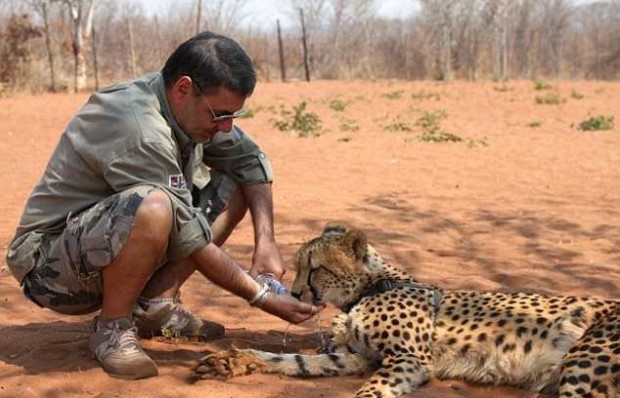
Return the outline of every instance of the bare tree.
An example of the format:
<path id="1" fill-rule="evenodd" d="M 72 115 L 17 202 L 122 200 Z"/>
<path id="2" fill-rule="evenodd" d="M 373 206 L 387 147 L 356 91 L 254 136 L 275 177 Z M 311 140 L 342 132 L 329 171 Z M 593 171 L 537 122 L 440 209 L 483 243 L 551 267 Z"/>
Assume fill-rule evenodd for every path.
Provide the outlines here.
<path id="1" fill-rule="evenodd" d="M 566 31 L 569 26 L 571 14 L 573 9 L 571 4 L 566 0 L 551 0 L 541 3 L 543 14 L 543 20 L 545 37 L 543 51 L 548 56 L 547 67 L 547 74 L 556 77 L 560 77 L 563 58 L 563 51 L 565 43 L 564 39 Z"/>
<path id="2" fill-rule="evenodd" d="M 86 88 L 86 63 L 84 57 L 83 49 L 85 41 L 90 37 L 95 4 L 94 0 L 64 0 L 69 12 L 69 16 L 72 23 L 72 45 L 74 60 L 74 91 L 76 92 Z"/>
<path id="3" fill-rule="evenodd" d="M 197 34 L 201 31 L 202 11 L 202 0 L 197 0 L 197 8 L 196 15 L 197 13 L 196 20 L 196 34 Z"/>
<path id="4" fill-rule="evenodd" d="M 601 79 L 617 79 L 620 75 L 620 0 L 614 0 L 609 2 L 599 2 L 584 6 L 579 10 L 580 20 L 580 37 L 586 39 L 577 56 L 585 57 L 585 77 Z M 572 54 L 572 59 L 576 56 Z"/>
<path id="5" fill-rule="evenodd" d="M 373 54 L 370 36 L 372 30 L 370 26 L 376 11 L 373 0 L 332 0 L 328 3 L 333 13 L 325 18 L 328 22 L 325 28 L 325 40 L 321 50 L 325 55 L 323 77 L 333 78 L 344 75 L 348 76 L 355 75 L 358 71 L 369 68 L 370 60 Z"/>
<path id="6" fill-rule="evenodd" d="M 51 92 L 56 92 L 56 76 L 55 71 L 54 56 L 51 43 L 51 35 L 49 23 L 49 15 L 50 9 L 55 2 L 52 0 L 30 0 L 30 3 L 33 9 L 41 18 L 43 22 L 43 32 L 45 40 L 45 44 L 47 55 L 47 59 L 50 72 L 50 84 L 49 88 Z"/>
<path id="7" fill-rule="evenodd" d="M 508 79 L 509 49 L 509 35 L 511 16 L 511 12 L 515 3 L 514 0 L 487 0 L 482 10 L 484 14 L 484 19 L 486 24 L 490 29 L 490 40 L 493 58 L 493 73 L 495 78 L 503 80 Z"/>
<path id="8" fill-rule="evenodd" d="M 126 7 L 126 16 L 127 28 L 129 47 L 129 56 L 132 76 L 138 76 L 137 70 L 134 37 L 133 32 L 132 15 L 130 15 L 129 7 Z"/>
<path id="9" fill-rule="evenodd" d="M 207 30 L 222 32 L 231 35 L 238 33 L 244 19 L 247 18 L 247 0 L 216 0 L 207 2 L 201 21 Z"/>
<path id="10" fill-rule="evenodd" d="M 534 12 L 534 4 L 535 0 L 523 0 L 515 6 L 515 24 L 513 36 L 514 38 L 514 49 L 513 54 L 515 74 L 516 77 L 525 78 L 530 77 L 530 56 L 532 48 L 532 15 Z"/>
<path id="11" fill-rule="evenodd" d="M 421 10 L 421 15 L 424 20 L 428 35 L 431 41 L 435 56 L 436 72 L 436 78 L 443 80 L 451 80 L 453 76 L 453 67 L 452 60 L 453 40 L 455 24 L 455 17 L 459 0 L 420 0 Z"/>
<path id="12" fill-rule="evenodd" d="M 3 91 L 3 85 L 7 84 L 14 87 L 20 85 L 22 76 L 20 72 L 27 69 L 32 60 L 32 52 L 29 45 L 31 40 L 41 36 L 41 32 L 33 23 L 28 14 L 14 14 L 9 17 L 4 33 L 0 37 L 0 74 L 0 91 Z"/>
<path id="13" fill-rule="evenodd" d="M 556 0 L 418 0 L 405 3 L 412 7 L 418 6 L 410 17 L 392 19 L 380 16 L 375 9 L 376 0 L 289 0 L 292 26 L 283 25 L 280 32 L 287 78 L 304 78 L 304 63 L 300 39 L 299 8 L 303 10 L 307 38 L 308 68 L 314 78 L 344 79 L 355 78 L 451 79 L 562 77 L 611 79 L 620 77 L 620 0 L 590 1 Z M 43 89 L 84 88 L 86 79 L 86 60 L 97 57 L 97 78 L 105 84 L 161 68 L 166 56 L 179 44 L 203 28 L 228 34 L 242 43 L 253 59 L 261 78 L 268 79 L 278 74 L 280 60 L 276 29 L 267 29 L 244 23 L 247 0 L 225 0 L 173 2 L 163 18 L 161 14 L 146 14 L 137 1 L 98 1 L 94 12 L 94 0 L 0 0 L 0 78 L 4 87 Z M 96 54 L 87 50 L 93 39 L 90 27 L 97 24 Z M 262 26 L 276 26 L 274 21 L 263 21 Z"/>

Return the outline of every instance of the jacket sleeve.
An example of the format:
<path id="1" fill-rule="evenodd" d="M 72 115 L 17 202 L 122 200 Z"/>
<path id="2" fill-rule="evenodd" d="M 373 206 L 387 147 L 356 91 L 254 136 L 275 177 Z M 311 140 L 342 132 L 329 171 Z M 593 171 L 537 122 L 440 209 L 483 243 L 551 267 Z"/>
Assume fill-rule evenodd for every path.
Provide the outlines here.
<path id="1" fill-rule="evenodd" d="M 233 126 L 233 129 L 228 133 L 218 132 L 212 141 L 203 145 L 203 161 L 207 166 L 230 175 L 236 182 L 243 185 L 247 185 L 259 183 L 269 183 L 273 181 L 273 173 L 270 161 L 265 153 L 261 151 L 254 141 L 237 126 Z"/>

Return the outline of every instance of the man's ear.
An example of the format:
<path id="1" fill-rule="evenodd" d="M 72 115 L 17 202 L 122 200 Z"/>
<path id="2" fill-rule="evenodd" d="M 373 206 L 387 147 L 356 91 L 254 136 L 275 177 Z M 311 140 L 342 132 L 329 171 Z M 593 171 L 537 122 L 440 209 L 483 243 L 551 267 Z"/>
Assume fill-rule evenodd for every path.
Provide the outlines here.
<path id="1" fill-rule="evenodd" d="M 192 79 L 188 76 L 182 76 L 173 84 L 169 90 L 170 96 L 172 101 L 176 104 L 180 104 L 186 102 L 189 97 L 194 96 L 196 89 L 193 84 Z"/>
<path id="2" fill-rule="evenodd" d="M 342 244 L 346 252 L 353 256 L 357 260 L 361 260 L 366 255 L 367 251 L 367 239 L 366 235 L 362 231 L 357 229 L 353 229 L 346 232 L 343 237 Z"/>

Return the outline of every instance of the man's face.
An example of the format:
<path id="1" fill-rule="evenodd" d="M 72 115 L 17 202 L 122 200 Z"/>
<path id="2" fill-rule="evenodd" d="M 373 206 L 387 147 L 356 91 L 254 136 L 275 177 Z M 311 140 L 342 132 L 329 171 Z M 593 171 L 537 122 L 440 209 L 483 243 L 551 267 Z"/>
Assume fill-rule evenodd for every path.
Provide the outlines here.
<path id="1" fill-rule="evenodd" d="M 225 88 L 221 88 L 213 94 L 206 95 L 193 83 L 189 77 L 183 76 L 168 91 L 168 97 L 173 115 L 178 124 L 196 144 L 210 141 L 217 132 L 230 132 L 233 124 L 233 118 L 226 118 L 222 120 L 217 120 L 218 116 L 233 114 L 243 109 L 246 98 Z"/>

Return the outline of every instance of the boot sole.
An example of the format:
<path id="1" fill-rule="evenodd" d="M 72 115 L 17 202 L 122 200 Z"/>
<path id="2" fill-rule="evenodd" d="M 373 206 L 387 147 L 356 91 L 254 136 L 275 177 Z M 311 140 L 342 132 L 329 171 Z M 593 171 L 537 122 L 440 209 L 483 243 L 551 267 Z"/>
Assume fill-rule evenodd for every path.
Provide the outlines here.
<path id="1" fill-rule="evenodd" d="M 128 380 L 134 380 L 147 378 L 157 376 L 158 374 L 158 368 L 154 361 L 150 360 L 151 361 L 143 361 L 128 365 L 107 366 L 102 364 L 102 368 L 112 377 Z"/>

